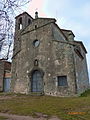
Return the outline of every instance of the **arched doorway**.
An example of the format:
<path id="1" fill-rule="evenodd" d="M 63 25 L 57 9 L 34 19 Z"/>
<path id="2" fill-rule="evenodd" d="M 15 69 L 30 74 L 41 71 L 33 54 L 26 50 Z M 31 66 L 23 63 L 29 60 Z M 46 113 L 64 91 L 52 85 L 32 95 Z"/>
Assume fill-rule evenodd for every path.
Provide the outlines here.
<path id="1" fill-rule="evenodd" d="M 31 79 L 32 77 L 31 84 L 31 92 L 43 92 L 43 76 L 42 72 L 38 70 L 34 70 L 32 73 Z"/>

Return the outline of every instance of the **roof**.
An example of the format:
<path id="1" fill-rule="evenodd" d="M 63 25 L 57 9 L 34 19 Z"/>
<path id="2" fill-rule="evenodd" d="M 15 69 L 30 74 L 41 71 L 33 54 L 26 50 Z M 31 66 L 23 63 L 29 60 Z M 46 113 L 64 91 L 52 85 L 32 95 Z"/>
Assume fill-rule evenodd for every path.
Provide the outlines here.
<path id="1" fill-rule="evenodd" d="M 73 34 L 72 30 L 60 29 L 63 31 L 67 32 L 71 32 L 75 38 L 74 32 Z"/>
<path id="2" fill-rule="evenodd" d="M 54 18 L 45 18 L 39 17 L 35 19 L 34 19 L 26 12 L 22 12 L 24 13 L 17 15 L 19 16 L 14 17 L 16 18 L 22 15 L 26 14 L 32 18 L 33 20 L 34 21 L 40 19 L 42 19 L 53 20 L 55 25 L 56 25 L 56 26 L 60 31 L 62 33 L 66 40 L 68 40 L 68 39 L 64 32 L 63 31 L 71 32 L 74 36 L 75 38 L 75 36 L 71 30 L 60 29 L 58 25 L 54 22 L 56 22 L 56 19 Z"/>
<path id="3" fill-rule="evenodd" d="M 4 69 L 7 70 L 11 70 L 11 62 L 7 61 L 3 59 L 0 59 L 0 62 L 1 60 L 4 64 Z"/>
<path id="4" fill-rule="evenodd" d="M 54 20 L 54 23 L 56 26 L 60 31 L 62 33 L 66 40 L 68 40 L 67 35 L 66 37 L 65 33 L 62 32 L 64 31 L 71 32 L 73 34 L 74 38 L 75 36 L 71 30 L 61 29 L 60 28 L 55 22 L 56 22 L 56 19 L 54 18 L 45 18 L 39 17 L 33 20 L 41 19 Z"/>
<path id="5" fill-rule="evenodd" d="M 54 18 L 35 18 L 37 19 L 33 19 L 32 22 L 36 21 L 34 22 L 38 21 L 39 20 L 46 20 L 45 24 L 42 24 L 42 26 L 40 22 L 39 21 L 40 25 L 40 27 L 39 25 L 37 29 L 42 27 L 43 26 L 44 26 L 51 23 L 55 23 L 56 21 L 56 19 Z M 22 30 L 21 32 L 23 33 L 25 30 L 26 29 L 27 29 L 28 26 Z M 34 27 L 31 31 L 35 30 Z M 28 33 L 30 31 L 29 29 Z M 35 23 L 35 24 L 36 24 L 37 23 Z"/>
<path id="6" fill-rule="evenodd" d="M 86 54 L 87 52 L 87 51 L 82 41 L 75 41 L 73 42 L 81 44 L 82 47 Z"/>
<path id="7" fill-rule="evenodd" d="M 11 62 L 10 62 L 5 59 L 0 59 L 0 61 L 5 61 L 3 62 L 11 64 Z"/>
<path id="8" fill-rule="evenodd" d="M 26 12 L 24 12 L 15 17 L 15 19 L 18 17 L 23 15 L 26 14 L 33 19 L 33 17 Z"/>
<path id="9" fill-rule="evenodd" d="M 60 27 L 55 23 L 54 23 L 56 26 L 60 31 L 67 41 L 68 39 L 63 32 L 61 28 L 60 30 Z"/>
<path id="10" fill-rule="evenodd" d="M 55 18 L 45 18 L 39 17 L 35 19 L 34 19 L 26 12 L 22 12 L 24 13 L 17 15 L 19 16 L 14 17 L 16 18 L 22 15 L 26 14 L 32 18 L 34 22 L 34 20 L 42 19 L 53 20 L 53 21 L 56 26 L 60 31 L 67 41 L 68 39 L 68 38 L 65 34 L 64 32 L 68 32 L 67 33 L 69 32 L 75 37 L 74 33 L 71 31 L 73 30 L 61 29 L 60 28 L 56 23 L 55 24 L 56 20 Z M 75 41 L 73 42 L 81 44 L 82 47 L 85 52 L 87 53 L 87 51 L 82 41 Z"/>
<path id="11" fill-rule="evenodd" d="M 46 19 L 51 20 L 55 20 L 56 23 L 56 19 L 54 18 L 43 18 L 45 17 L 41 18 L 43 17 L 39 17 L 33 20 L 42 19 Z"/>
<path id="12" fill-rule="evenodd" d="M 47 20 L 51 21 L 56 22 L 56 19 L 54 18 L 43 18 L 39 17 L 35 19 L 32 20 L 35 21 L 41 19 Z"/>

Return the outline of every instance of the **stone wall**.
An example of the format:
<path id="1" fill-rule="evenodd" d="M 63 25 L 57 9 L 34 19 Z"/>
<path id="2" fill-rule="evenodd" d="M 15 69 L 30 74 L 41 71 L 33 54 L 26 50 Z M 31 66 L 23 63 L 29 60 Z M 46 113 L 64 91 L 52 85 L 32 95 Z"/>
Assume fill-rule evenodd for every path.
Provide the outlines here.
<path id="1" fill-rule="evenodd" d="M 75 59 L 75 66 L 76 74 L 77 88 L 77 93 L 79 94 L 83 92 L 87 89 L 88 89 L 89 85 L 89 82 L 88 71 L 86 58 L 86 54 L 84 50 L 82 49 L 81 45 L 79 45 L 81 54 L 82 54 L 83 58 L 79 56 L 77 52 L 74 53 L 75 57 L 74 55 Z"/>
<path id="2" fill-rule="evenodd" d="M 74 50 L 74 46 L 75 46 L 73 41 L 74 39 L 74 35 L 72 34 L 71 36 L 68 34 L 70 38 L 69 39 L 66 39 L 66 37 L 58 27 L 55 23 L 55 19 L 39 18 L 34 20 L 33 20 L 31 24 L 24 29 L 17 31 L 19 30 L 16 30 L 15 35 L 15 49 L 13 58 L 12 67 L 12 78 L 11 91 L 18 93 L 21 93 L 32 94 L 31 89 L 31 85 L 32 73 L 34 70 L 38 70 L 42 72 L 43 74 L 43 86 L 44 94 L 48 95 L 59 96 L 72 96 L 76 94 L 77 92 L 82 91 L 81 84 L 85 85 L 87 84 L 88 86 L 88 82 L 85 82 L 85 80 L 87 81 L 89 80 L 86 80 L 88 76 L 87 71 L 85 53 L 84 54 L 84 59 L 82 63 L 82 64 L 79 65 L 80 58 L 77 55 Z M 58 82 L 57 77 L 59 76 L 67 76 L 67 80 L 68 84 L 67 86 L 58 86 Z M 34 41 L 36 40 L 39 40 L 39 46 L 35 47 L 34 45 Z M 37 60 L 38 64 L 39 65 L 35 65 L 35 60 Z M 77 77 L 77 73 L 81 75 L 78 78 Z M 19 37 L 20 42 L 16 42 Z M 77 79 L 80 81 L 80 82 L 77 82 Z M 16 53 L 15 51 L 19 50 Z M 80 70 L 77 68 L 80 67 Z M 80 71 L 83 69 L 83 72 Z M 82 84 L 81 80 L 82 81 L 84 82 Z M 73 40 L 70 39 L 72 38 Z M 83 73 L 83 77 L 82 75 Z"/>
<path id="3" fill-rule="evenodd" d="M 5 71 L 8 71 L 6 70 L 11 71 L 11 63 L 9 63 L 9 62 L 4 60 L 0 60 L 0 91 L 3 91 L 4 84 L 3 86 L 5 75 Z"/>
<path id="4" fill-rule="evenodd" d="M 33 25 L 27 27 L 26 30 L 22 33 L 21 40 L 21 50 L 13 59 L 13 63 L 12 68 L 13 78 L 14 92 L 29 93 L 31 92 L 31 87 L 30 89 L 31 83 L 31 82 L 29 74 L 30 74 L 32 70 L 37 69 L 37 70 L 40 69 L 44 72 L 43 82 L 44 86 L 44 93 L 50 95 L 58 95 L 62 96 L 69 95 L 73 95 L 75 92 L 75 81 L 73 61 L 73 55 L 72 51 L 73 47 L 68 44 L 62 43 L 60 43 L 60 39 L 61 41 L 65 41 L 65 39 L 61 32 L 57 29 L 59 28 L 55 28 L 55 26 L 52 22 L 48 24 L 48 21 L 46 20 L 40 19 L 36 20 L 38 21 L 34 21 Z M 58 87 L 57 84 L 57 76 L 61 76 L 66 74 L 68 82 L 68 87 Z M 33 42 L 36 38 L 37 39 L 40 41 L 40 46 L 35 48 L 33 45 Z M 34 66 L 34 62 L 37 58 L 39 64 L 38 66 Z M 32 26 L 34 26 L 36 25 L 39 27 L 35 30 L 36 29 L 32 30 Z M 28 34 L 27 32 L 28 30 Z"/>
<path id="5" fill-rule="evenodd" d="M 4 71 L 4 62 L 0 60 L 0 91 L 4 90 L 3 89 L 3 83 Z"/>

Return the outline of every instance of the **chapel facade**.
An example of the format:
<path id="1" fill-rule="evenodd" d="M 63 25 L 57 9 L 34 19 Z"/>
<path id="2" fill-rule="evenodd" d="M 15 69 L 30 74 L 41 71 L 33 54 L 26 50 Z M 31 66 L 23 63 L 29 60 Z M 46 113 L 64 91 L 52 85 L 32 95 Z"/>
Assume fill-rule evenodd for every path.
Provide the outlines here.
<path id="1" fill-rule="evenodd" d="M 11 88 L 11 92 L 29 94 L 33 95 L 34 94 L 42 95 L 63 96 L 73 96 L 81 93 L 85 91 L 89 86 L 89 82 L 87 65 L 86 56 L 87 52 L 85 47 L 82 42 L 83 41 L 77 41 L 73 38 L 75 37 L 74 33 L 70 30 L 61 29 L 56 23 L 56 20 L 53 18 L 42 18 L 38 17 L 38 12 L 35 13 L 35 19 L 30 16 L 27 12 L 24 12 L 16 17 L 15 33 L 14 46 L 13 54 L 12 67 L 12 75 Z"/>

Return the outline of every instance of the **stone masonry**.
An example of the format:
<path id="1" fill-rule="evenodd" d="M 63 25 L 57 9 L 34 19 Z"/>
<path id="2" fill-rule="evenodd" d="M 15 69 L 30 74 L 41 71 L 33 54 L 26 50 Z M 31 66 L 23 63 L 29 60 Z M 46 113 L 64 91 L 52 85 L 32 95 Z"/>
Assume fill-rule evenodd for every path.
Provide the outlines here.
<path id="1" fill-rule="evenodd" d="M 29 94 L 36 94 L 40 95 L 41 94 L 57 96 L 74 96 L 81 93 L 87 89 L 88 89 L 89 83 L 88 72 L 87 68 L 86 55 L 87 52 L 82 42 L 80 41 L 75 41 L 74 38 L 75 36 L 71 30 L 60 29 L 56 23 L 56 20 L 52 18 L 40 18 L 38 17 L 38 13 L 36 11 L 36 17 L 34 20 L 28 13 L 24 12 L 16 17 L 15 35 L 14 46 L 13 56 L 12 65 L 12 75 L 11 88 L 11 92 Z"/>
<path id="2" fill-rule="evenodd" d="M 4 92 L 5 86 L 6 88 L 5 82 L 6 77 L 7 78 L 11 78 L 11 63 L 3 59 L 0 59 L 0 92 Z"/>

